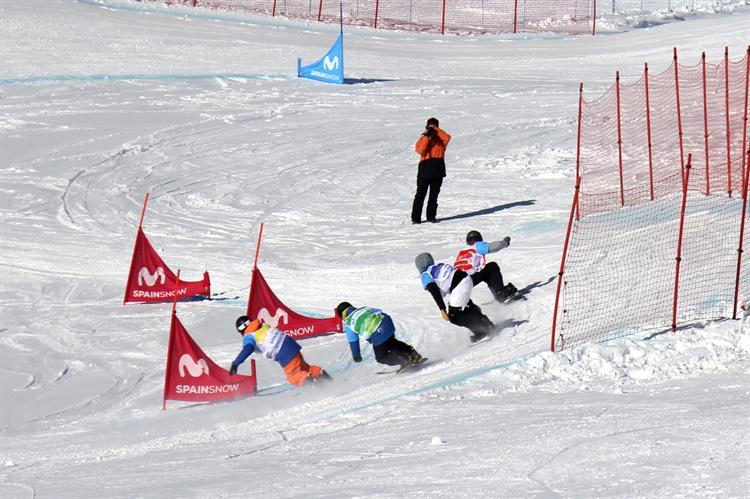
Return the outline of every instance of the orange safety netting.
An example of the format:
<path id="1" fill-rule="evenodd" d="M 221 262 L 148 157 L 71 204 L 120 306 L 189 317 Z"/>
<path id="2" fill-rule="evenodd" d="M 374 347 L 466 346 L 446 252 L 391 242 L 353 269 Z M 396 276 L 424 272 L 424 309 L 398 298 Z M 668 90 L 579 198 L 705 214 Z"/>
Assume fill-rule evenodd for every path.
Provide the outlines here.
<path id="1" fill-rule="evenodd" d="M 749 51 L 741 61 L 730 61 L 727 49 L 721 64 L 709 64 L 704 56 L 696 66 L 678 65 L 676 49 L 673 64 L 666 70 L 653 76 L 647 69 L 636 83 L 624 84 L 617 75 L 615 84 L 594 101 L 581 100 L 576 194 L 561 267 L 561 277 L 553 322 L 552 349 L 602 341 L 653 328 L 676 328 L 678 324 L 697 319 L 737 316 L 737 308 L 750 302 L 750 258 L 742 258 L 743 249 L 750 244 L 747 227 L 747 164 L 748 74 L 750 70 Z"/>

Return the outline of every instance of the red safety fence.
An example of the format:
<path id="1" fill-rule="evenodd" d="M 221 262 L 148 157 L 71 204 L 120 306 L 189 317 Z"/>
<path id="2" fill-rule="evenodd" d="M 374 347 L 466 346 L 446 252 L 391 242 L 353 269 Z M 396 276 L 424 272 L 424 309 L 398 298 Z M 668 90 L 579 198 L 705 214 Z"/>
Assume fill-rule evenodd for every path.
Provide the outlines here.
<path id="1" fill-rule="evenodd" d="M 582 216 L 638 204 L 677 192 L 682 188 L 681 177 L 674 177 L 685 164 L 686 153 L 693 153 L 693 181 L 689 187 L 709 195 L 721 191 L 730 195 L 741 192 L 745 166 L 744 153 L 747 149 L 747 102 L 748 56 L 738 61 L 730 61 L 727 49 L 723 61 L 716 65 L 706 63 L 705 55 L 699 64 L 692 66 L 678 65 L 676 49 L 672 65 L 660 74 L 651 75 L 647 65 L 641 78 L 633 84 L 624 84 L 617 73 L 614 85 L 596 100 L 582 102 L 578 175 L 584 179 L 581 191 L 577 215 Z"/>
<path id="2" fill-rule="evenodd" d="M 596 0 L 342 0 L 139 0 L 145 2 L 152 2 L 228 11 L 244 12 L 323 22 L 339 23 L 339 4 L 343 4 L 343 20 L 344 24 L 366 26 L 376 28 L 463 34 L 476 33 L 530 33 L 547 32 L 577 34 L 595 33 Z"/>
<path id="3" fill-rule="evenodd" d="M 625 85 L 617 72 L 614 85 L 594 101 L 585 101 L 580 86 L 576 188 L 562 258 L 553 321 L 552 350 L 612 339 L 638 331 L 667 327 L 676 328 L 678 323 L 700 319 L 736 317 L 738 308 L 750 300 L 750 258 L 742 259 L 743 248 L 750 243 L 746 226 L 748 169 L 748 78 L 750 71 L 750 47 L 740 61 L 731 61 L 727 49 L 721 64 L 709 64 L 704 55 L 696 66 L 678 65 L 676 49 L 671 67 L 658 75 L 650 75 L 647 65 L 640 80 Z"/>

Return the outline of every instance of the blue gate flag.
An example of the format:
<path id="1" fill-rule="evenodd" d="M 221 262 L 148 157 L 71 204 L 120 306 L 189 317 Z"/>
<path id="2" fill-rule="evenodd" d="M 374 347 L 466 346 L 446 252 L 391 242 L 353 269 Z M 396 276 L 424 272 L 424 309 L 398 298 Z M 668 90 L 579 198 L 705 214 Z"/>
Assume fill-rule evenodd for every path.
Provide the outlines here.
<path id="1" fill-rule="evenodd" d="M 302 77 L 332 83 L 344 84 L 344 78 L 343 39 L 343 30 L 337 39 L 326 55 L 315 63 L 302 67 L 300 58 L 297 59 L 297 65 L 298 77 Z"/>

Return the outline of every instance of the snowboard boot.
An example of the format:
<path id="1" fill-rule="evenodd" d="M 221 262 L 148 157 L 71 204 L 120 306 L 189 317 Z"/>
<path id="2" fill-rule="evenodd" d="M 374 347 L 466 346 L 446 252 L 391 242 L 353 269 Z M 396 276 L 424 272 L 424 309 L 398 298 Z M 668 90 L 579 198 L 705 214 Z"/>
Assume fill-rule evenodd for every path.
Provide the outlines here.
<path id="1" fill-rule="evenodd" d="M 324 384 L 333 380 L 333 379 L 325 370 L 321 370 L 320 374 L 316 379 L 312 375 L 308 375 L 308 381 L 311 381 L 313 386 L 320 385 Z"/>
<path id="2" fill-rule="evenodd" d="M 409 360 L 412 365 L 416 365 L 421 363 L 425 360 L 424 359 L 416 350 L 413 350 L 408 356 Z"/>
<path id="3" fill-rule="evenodd" d="M 471 343 L 475 343 L 487 337 L 489 333 L 485 332 L 475 332 L 470 338 Z"/>
<path id="4" fill-rule="evenodd" d="M 398 359 L 399 367 L 399 371 L 401 371 L 413 365 L 413 363 L 410 357 L 411 356 L 403 354 L 405 355 L 400 355 Z"/>
<path id="5" fill-rule="evenodd" d="M 501 290 L 496 293 L 492 293 L 497 301 L 502 303 L 513 297 L 517 292 L 517 288 L 511 283 L 506 284 Z"/>

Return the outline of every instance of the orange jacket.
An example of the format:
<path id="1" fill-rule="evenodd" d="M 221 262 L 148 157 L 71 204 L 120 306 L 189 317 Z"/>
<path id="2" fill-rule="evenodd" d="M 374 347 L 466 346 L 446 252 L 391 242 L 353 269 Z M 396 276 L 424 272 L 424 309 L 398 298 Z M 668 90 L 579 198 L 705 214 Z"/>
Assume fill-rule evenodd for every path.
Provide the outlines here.
<path id="1" fill-rule="evenodd" d="M 423 135 L 418 140 L 415 146 L 415 150 L 420 156 L 420 161 L 436 158 L 443 159 L 445 155 L 445 151 L 449 142 L 451 139 L 451 135 L 450 135 L 438 127 L 433 127 L 437 135 L 434 139 Z"/>

